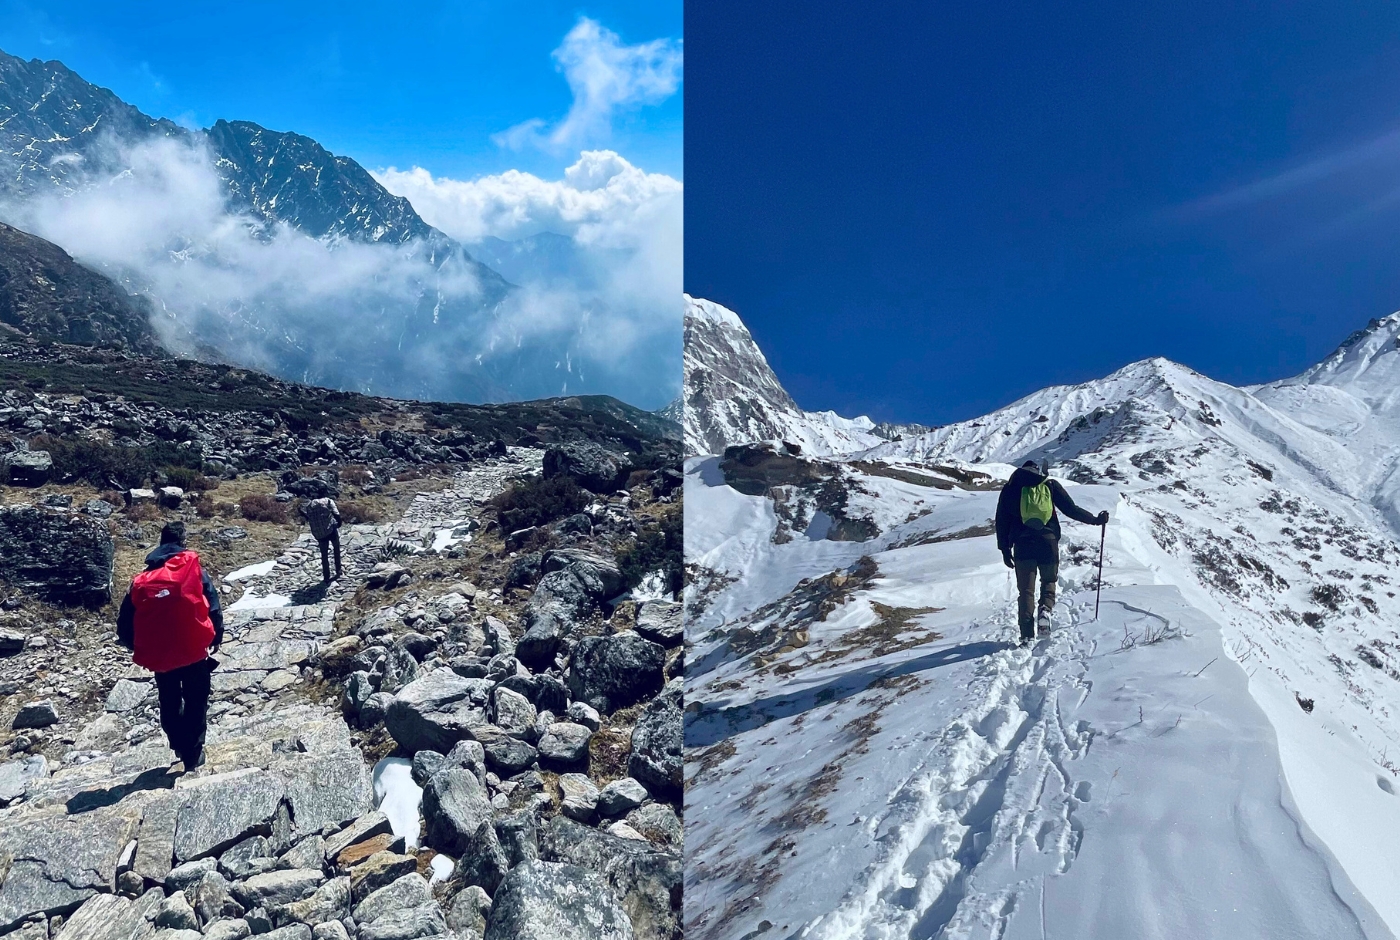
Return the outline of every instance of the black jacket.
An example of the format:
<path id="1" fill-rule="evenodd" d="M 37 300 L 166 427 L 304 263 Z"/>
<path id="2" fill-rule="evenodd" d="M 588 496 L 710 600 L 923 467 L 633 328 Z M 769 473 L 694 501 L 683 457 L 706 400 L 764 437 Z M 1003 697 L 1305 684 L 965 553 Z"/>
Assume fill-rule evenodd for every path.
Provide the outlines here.
<path id="1" fill-rule="evenodd" d="M 209 604 L 209 616 L 215 630 L 213 647 L 218 647 L 223 641 L 223 617 L 219 597 L 209 574 L 201 567 L 203 593 Z M 129 589 L 122 602 L 117 621 L 118 644 L 128 649 L 134 649 L 134 608 Z M 171 543 L 160 545 L 145 557 L 146 571 L 161 567 L 169 558 L 187 549 L 181 545 Z"/>
<path id="2" fill-rule="evenodd" d="M 1019 468 L 1012 475 L 1000 493 L 995 520 L 998 549 L 1003 552 L 1014 549 L 1014 557 L 1032 559 L 1046 564 L 1058 561 L 1058 542 L 1061 535 L 1059 512 L 1084 524 L 1098 524 L 1097 516 L 1076 505 L 1060 483 L 1053 479 L 1047 479 L 1055 510 L 1044 529 L 1034 529 L 1022 523 L 1020 507 L 1022 488 L 1035 485 L 1047 480 L 1046 476 L 1026 468 Z"/>

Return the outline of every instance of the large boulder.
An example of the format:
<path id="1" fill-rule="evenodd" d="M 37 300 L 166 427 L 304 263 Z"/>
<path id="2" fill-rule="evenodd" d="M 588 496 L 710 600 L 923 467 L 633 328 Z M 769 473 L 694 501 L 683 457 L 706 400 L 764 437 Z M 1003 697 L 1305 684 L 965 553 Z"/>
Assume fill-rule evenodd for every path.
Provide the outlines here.
<path id="1" fill-rule="evenodd" d="M 637 615 L 636 632 L 648 639 L 667 647 L 677 646 L 683 638 L 683 605 L 679 602 L 660 600 L 650 600 L 640 605 Z"/>
<path id="2" fill-rule="evenodd" d="M 489 723 L 488 711 L 493 683 L 484 679 L 469 679 L 459 676 L 450 669 L 437 669 L 420 676 L 397 693 L 387 709 L 385 723 L 388 732 L 403 749 L 410 752 L 427 749 L 443 753 L 449 752 L 455 743 L 468 737 L 471 728 Z"/>
<path id="3" fill-rule="evenodd" d="M 605 714 L 633 704 L 659 691 L 664 683 L 665 649 L 631 631 L 600 637 L 586 637 L 580 640 L 573 651 L 568 680 L 574 698 L 583 700 Z"/>
<path id="4" fill-rule="evenodd" d="M 12 486 L 37 487 L 50 481 L 53 471 L 53 461 L 49 451 L 38 451 L 22 450 L 9 453 L 0 459 L 0 468 L 3 472 L 4 482 Z"/>
<path id="5" fill-rule="evenodd" d="M 269 833 L 284 795 L 282 780 L 268 773 L 255 772 L 222 779 L 212 778 L 190 789 L 177 814 L 173 843 L 174 857 L 181 862 L 220 854 L 250 836 Z"/>
<path id="6" fill-rule="evenodd" d="M 561 550 L 548 553 L 542 563 L 543 575 L 538 582 L 522 618 L 526 631 L 517 645 L 515 655 L 530 668 L 541 669 L 551 665 L 564 637 L 570 633 L 578 620 L 597 608 L 600 603 L 616 596 L 622 589 L 623 579 L 615 563 L 598 555 L 580 550 Z"/>
<path id="7" fill-rule="evenodd" d="M 84 516 L 43 511 L 31 505 L 0 507 L 0 580 L 51 603 L 96 608 L 111 602 L 114 541 L 103 522 Z"/>
<path id="8" fill-rule="evenodd" d="M 6 933 L 36 914 L 48 916 L 70 913 L 95 894 L 112 890 L 124 848 L 135 837 L 140 814 L 119 806 L 68 816 L 37 816 L 30 820 L 7 822 L 0 830 L 0 857 L 9 863 L 0 885 L 0 934 Z"/>
<path id="9" fill-rule="evenodd" d="M 588 597 L 596 601 L 611 599 L 621 591 L 624 581 L 619 569 L 615 562 L 593 553 L 577 549 L 563 549 L 549 552 L 544 558 L 542 566 L 545 573 L 562 571 L 573 575 L 583 588 Z"/>
<path id="10" fill-rule="evenodd" d="M 484 940 L 632 940 L 635 936 L 627 915 L 599 876 L 591 871 L 574 865 L 534 860 L 520 865 L 511 871 L 494 897 Z"/>
<path id="11" fill-rule="evenodd" d="M 541 859 L 577 866 L 601 876 L 626 912 L 638 940 L 669 940 L 682 934 L 681 907 L 683 863 L 681 855 L 659 850 L 647 842 L 615 836 L 559 815 L 541 831 Z M 494 902 L 501 902 L 499 893 Z"/>
<path id="12" fill-rule="evenodd" d="M 468 852 L 480 851 L 487 840 L 486 833 L 490 833 L 490 841 L 494 844 L 495 836 L 492 826 L 492 809 L 488 792 L 470 771 L 462 768 L 440 770 L 429 779 L 423 793 L 422 810 L 425 822 L 427 843 L 435 849 L 454 857 L 459 857 Z"/>
<path id="13" fill-rule="evenodd" d="M 495 725 L 483 725 L 472 729 L 472 736 L 483 746 L 486 766 L 505 777 L 511 776 L 531 767 L 537 759 L 538 753 L 534 747 L 525 742 L 514 737 Z"/>
<path id="14" fill-rule="evenodd" d="M 152 935 L 155 929 L 146 919 L 136 904 L 126 898 L 109 894 L 103 894 L 91 898 L 79 907 L 56 934 L 55 940 L 142 940 Z"/>
<path id="15" fill-rule="evenodd" d="M 633 729 L 628 767 L 630 776 L 641 782 L 653 792 L 679 797 L 683 787 L 683 700 L 682 679 L 676 679 L 668 683 L 663 692 L 647 705 Z"/>
<path id="16" fill-rule="evenodd" d="M 545 479 L 561 476 L 570 477 L 581 486 L 595 493 L 612 493 L 623 483 L 625 475 L 632 467 L 630 459 L 625 455 L 612 452 L 593 442 L 566 442 L 552 445 L 546 449 L 543 460 L 543 475 Z"/>

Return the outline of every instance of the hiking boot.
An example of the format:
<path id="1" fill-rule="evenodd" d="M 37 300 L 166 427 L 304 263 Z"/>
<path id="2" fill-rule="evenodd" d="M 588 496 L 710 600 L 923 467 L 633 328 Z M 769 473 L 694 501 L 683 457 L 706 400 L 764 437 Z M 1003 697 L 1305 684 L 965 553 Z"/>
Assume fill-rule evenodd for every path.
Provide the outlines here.
<path id="1" fill-rule="evenodd" d="M 184 766 L 184 771 L 188 773 L 204 765 L 205 759 L 202 747 L 196 754 L 182 759 Z"/>
<path id="2" fill-rule="evenodd" d="M 1037 630 L 1040 635 L 1047 635 L 1050 633 L 1051 623 L 1050 613 L 1047 611 L 1040 611 L 1037 622 Z"/>

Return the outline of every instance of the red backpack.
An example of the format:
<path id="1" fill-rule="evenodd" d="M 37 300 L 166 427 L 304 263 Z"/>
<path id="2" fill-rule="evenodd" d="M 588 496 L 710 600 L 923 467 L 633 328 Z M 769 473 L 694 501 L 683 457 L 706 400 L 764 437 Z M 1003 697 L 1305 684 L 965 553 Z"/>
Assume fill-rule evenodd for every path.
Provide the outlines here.
<path id="1" fill-rule="evenodd" d="M 192 551 L 181 551 L 168 559 L 162 566 L 139 574 L 134 578 L 130 594 L 134 609 L 134 645 L 133 662 L 158 674 L 202 661 L 215 633 L 209 614 L 209 603 L 203 592 L 202 571 L 198 555 Z"/>

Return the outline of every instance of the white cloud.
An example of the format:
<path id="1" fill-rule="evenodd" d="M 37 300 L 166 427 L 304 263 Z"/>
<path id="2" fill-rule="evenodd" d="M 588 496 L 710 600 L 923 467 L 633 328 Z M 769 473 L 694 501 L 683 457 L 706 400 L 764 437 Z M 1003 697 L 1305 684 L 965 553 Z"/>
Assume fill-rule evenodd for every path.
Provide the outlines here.
<path id="1" fill-rule="evenodd" d="M 419 166 L 403 172 L 392 167 L 371 174 L 392 193 L 407 198 L 425 221 L 455 238 L 472 243 L 490 235 L 510 241 L 547 231 L 588 239 L 596 229 L 625 230 L 656 213 L 657 207 L 680 199 L 683 183 L 667 175 L 646 173 L 611 150 L 584 151 L 576 163 L 566 169 L 562 180 L 548 180 L 516 170 L 466 181 L 434 176 Z"/>
<path id="2" fill-rule="evenodd" d="M 492 137 L 498 145 L 517 150 L 530 145 L 557 152 L 565 151 L 607 138 L 616 112 L 662 102 L 676 93 L 681 81 L 683 58 L 681 42 L 663 38 L 630 46 L 623 45 L 619 36 L 588 17 L 582 17 L 553 53 L 557 68 L 562 71 L 574 96 L 568 115 L 551 127 L 543 118 L 532 118 Z"/>
<path id="3" fill-rule="evenodd" d="M 483 285 L 468 262 L 433 265 L 423 244 L 387 245 L 315 240 L 283 225 L 272 225 L 229 211 L 210 153 L 203 147 L 168 139 L 131 146 L 113 145 L 113 159 L 93 162 L 128 167 L 113 178 L 90 179 L 70 195 L 48 194 L 0 207 L 0 218 L 59 244 L 75 257 L 153 298 L 157 328 L 172 347 L 212 346 L 231 359 L 291 378 L 386 394 L 477 400 L 603 391 L 647 407 L 658 407 L 674 396 L 679 374 L 680 315 L 654 307 L 656 249 L 627 248 L 617 267 L 630 293 L 599 304 L 598 297 L 553 286 L 519 289 L 490 304 L 481 304 Z M 598 167 L 574 175 L 589 191 L 520 174 L 503 174 L 521 183 L 513 197 L 511 183 L 482 181 L 481 212 L 508 231 L 506 219 L 573 220 L 569 234 L 604 244 L 631 245 L 646 232 L 672 227 L 674 298 L 679 298 L 679 184 L 603 158 Z M 410 170 L 409 179 L 426 178 L 425 191 L 454 192 L 459 184 Z M 675 206 L 663 209 L 659 194 L 669 187 Z"/>

